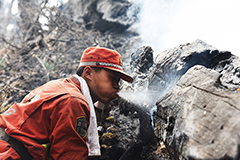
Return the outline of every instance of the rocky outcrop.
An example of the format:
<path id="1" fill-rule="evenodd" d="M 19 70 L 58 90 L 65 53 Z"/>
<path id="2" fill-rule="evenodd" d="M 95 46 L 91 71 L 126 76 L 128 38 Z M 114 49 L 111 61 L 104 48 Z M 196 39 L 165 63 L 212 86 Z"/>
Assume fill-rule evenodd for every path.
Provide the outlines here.
<path id="1" fill-rule="evenodd" d="M 165 94 L 169 89 L 175 85 L 180 77 L 187 72 L 188 69 L 195 65 L 202 65 L 208 68 L 219 68 L 219 71 L 225 67 L 225 65 L 231 63 L 229 59 L 232 55 L 229 51 L 220 51 L 207 44 L 201 40 L 196 40 L 195 42 L 189 43 L 164 51 L 157 56 L 155 60 L 155 67 L 150 80 L 149 89 L 152 90 L 157 90 L 161 91 L 161 96 Z"/>
<path id="2" fill-rule="evenodd" d="M 137 142 L 141 141 L 145 139 L 148 143 L 144 143 L 142 150 L 141 158 L 145 157 L 157 159 L 163 159 L 163 150 L 166 146 L 168 159 L 238 159 L 239 155 L 238 147 L 240 142 L 238 131 L 240 126 L 238 125 L 240 103 L 236 100 L 240 98 L 239 70 L 240 62 L 239 58 L 226 51 L 220 51 L 207 44 L 200 40 L 196 41 L 167 50 L 158 55 L 155 60 L 154 64 L 151 63 L 150 56 L 152 52 L 151 47 L 142 47 L 132 54 L 132 59 L 131 63 L 132 69 L 132 75 L 134 78 L 134 83 L 130 85 L 123 84 L 123 89 L 132 93 L 125 96 L 126 102 L 122 100 L 119 104 L 120 109 L 126 115 L 137 112 L 140 120 L 140 125 Z M 157 106 L 157 110 L 153 113 L 154 133 L 151 139 L 147 139 L 152 131 L 146 126 L 151 126 L 150 114 L 155 102 Z M 127 158 L 134 155 L 134 148 L 140 144 L 136 143 L 129 149 Z"/>
<path id="3" fill-rule="evenodd" d="M 173 159 L 220 159 L 228 157 L 232 159 L 238 158 L 238 146 L 240 143 L 239 135 L 240 124 L 240 102 L 238 101 L 240 97 L 240 93 L 227 90 L 226 88 L 221 87 L 220 79 L 221 74 L 213 70 L 198 65 L 193 67 L 187 71 L 187 73 L 183 75 L 175 86 L 157 102 L 158 109 L 156 115 L 154 116 L 155 128 L 155 134 L 164 141 L 170 152 Z"/>
<path id="4" fill-rule="evenodd" d="M 238 101 L 240 97 L 239 70 L 240 62 L 239 58 L 226 51 L 220 51 L 211 47 L 202 41 L 198 40 L 192 43 L 180 46 L 166 51 L 157 56 L 155 63 L 156 67 L 153 72 L 149 87 L 153 89 L 159 89 L 164 90 L 160 93 L 161 97 L 156 103 L 157 107 L 154 117 L 155 134 L 166 146 L 172 159 L 239 159 L 239 145 L 240 143 L 238 131 L 240 127 L 239 123 L 240 105 Z"/>
<path id="5" fill-rule="evenodd" d="M 95 0 L 82 0 L 84 1 L 69 0 L 68 4 L 66 5 L 65 10 L 70 16 L 73 16 L 73 18 L 76 22 L 81 23 L 85 23 L 87 28 L 90 29 L 96 29 L 102 32 L 105 32 L 110 30 L 114 30 L 114 32 L 123 32 L 129 27 L 136 21 L 136 17 L 132 17 L 130 18 L 127 14 L 128 8 L 133 4 L 126 0 L 103 0 L 99 1 Z"/>

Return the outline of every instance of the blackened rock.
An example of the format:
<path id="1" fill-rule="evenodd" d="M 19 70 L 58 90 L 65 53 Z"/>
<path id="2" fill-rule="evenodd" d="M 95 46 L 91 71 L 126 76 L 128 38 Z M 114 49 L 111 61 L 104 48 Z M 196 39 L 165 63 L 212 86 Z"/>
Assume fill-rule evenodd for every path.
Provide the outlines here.
<path id="1" fill-rule="evenodd" d="M 155 62 L 155 66 L 154 70 L 150 79 L 149 89 L 154 90 L 158 89 L 158 90 L 162 91 L 161 96 L 168 92 L 177 82 L 180 77 L 187 72 L 189 68 L 193 67 L 195 65 L 202 65 L 208 68 L 216 68 L 220 65 L 219 62 L 229 59 L 233 55 L 227 51 L 220 51 L 213 47 L 200 40 L 196 40 L 195 42 L 189 43 L 164 51 L 156 57 Z"/>
<path id="2" fill-rule="evenodd" d="M 143 144 L 141 143 L 137 143 L 133 145 L 121 156 L 122 157 L 118 160 L 138 160 L 140 159 L 140 155 L 142 155 L 138 153 L 141 153 L 143 148 Z"/>
<path id="3" fill-rule="evenodd" d="M 65 8 L 65 12 L 66 12 L 72 16 L 73 16 L 73 20 L 80 23 L 80 24 L 84 22 L 86 26 L 86 28 L 99 30 L 101 32 L 105 32 L 111 30 L 115 32 L 121 32 L 125 31 L 129 27 L 136 21 L 136 17 L 128 17 L 127 12 L 128 8 L 133 4 L 126 0 L 100 0 L 102 1 L 94 0 L 84 0 L 82 1 L 70 0 Z"/>
<path id="4" fill-rule="evenodd" d="M 147 46 L 145 46 L 138 48 L 136 51 L 131 54 L 130 69 L 131 67 L 131 75 L 134 79 L 134 82 L 131 84 L 124 82 L 123 81 L 122 90 L 124 91 L 139 92 L 143 92 L 148 88 L 149 82 L 149 77 L 150 77 L 153 66 L 153 51 L 151 47 Z"/>
<path id="5" fill-rule="evenodd" d="M 227 158 L 230 159 L 239 159 L 239 152 L 238 147 L 240 144 L 239 135 L 240 125 L 240 101 L 239 103 L 240 96 L 239 92 L 232 91 L 221 86 L 219 79 L 222 75 L 214 70 L 205 68 L 204 66 L 197 65 L 188 70 L 180 79 L 174 87 L 157 102 L 157 113 L 154 117 L 155 131 L 155 135 L 162 139 L 169 150 L 172 159 L 201 159 L 214 160 Z"/>
<path id="6" fill-rule="evenodd" d="M 231 56 L 230 58 L 223 60 L 222 60 L 217 63 L 219 64 L 212 68 L 221 74 L 221 76 L 219 80 L 222 86 L 223 86 L 228 89 L 233 91 L 238 89 L 239 87 L 240 89 L 240 62 L 239 57 L 235 56 Z"/>
<path id="7" fill-rule="evenodd" d="M 138 72 L 144 73 L 148 73 L 151 66 L 152 68 L 153 64 L 153 51 L 151 47 L 147 46 L 143 46 L 143 47 L 138 48 L 136 51 L 131 54 L 131 60 L 130 64 L 133 71 Z"/>

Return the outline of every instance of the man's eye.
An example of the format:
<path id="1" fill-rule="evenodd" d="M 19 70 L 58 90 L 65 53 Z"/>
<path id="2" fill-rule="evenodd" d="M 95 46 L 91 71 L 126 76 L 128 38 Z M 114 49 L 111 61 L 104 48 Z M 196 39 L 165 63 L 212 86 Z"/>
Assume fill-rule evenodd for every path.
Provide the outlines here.
<path id="1" fill-rule="evenodd" d="M 110 76 L 111 81 L 112 80 L 116 80 L 116 79 L 114 76 Z"/>
<path id="2" fill-rule="evenodd" d="M 115 82 L 117 82 L 121 79 L 120 78 L 116 76 L 117 77 L 113 76 L 110 76 L 110 79 Z"/>

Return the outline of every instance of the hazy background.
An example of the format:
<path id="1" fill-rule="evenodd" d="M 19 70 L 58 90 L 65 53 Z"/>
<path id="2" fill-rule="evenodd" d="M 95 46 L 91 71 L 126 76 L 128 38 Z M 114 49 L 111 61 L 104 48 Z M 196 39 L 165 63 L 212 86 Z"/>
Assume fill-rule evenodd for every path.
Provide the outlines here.
<path id="1" fill-rule="evenodd" d="M 196 39 L 200 39 L 216 48 L 220 50 L 226 50 L 230 51 L 234 54 L 240 56 L 239 38 L 240 36 L 240 23 L 239 19 L 240 13 L 240 0 L 133 0 L 134 3 L 138 3 L 141 8 L 139 15 L 139 33 L 141 34 L 143 41 L 143 45 L 151 45 L 155 51 L 155 55 L 158 54 L 164 50 L 178 46 L 181 44 L 190 43 Z"/>
<path id="2" fill-rule="evenodd" d="M 155 56 L 165 50 L 171 48 L 178 46 L 181 44 L 190 43 L 196 39 L 200 39 L 216 48 L 220 50 L 226 50 L 230 51 L 234 54 L 240 56 L 239 38 L 240 36 L 240 24 L 239 20 L 240 12 L 240 0 L 128 0 L 135 4 L 139 9 L 138 17 L 139 19 L 139 24 L 137 29 L 143 40 L 141 45 L 148 45 L 153 47 Z M 65 4 L 69 0 L 49 0 L 50 5 L 58 5 L 60 2 Z M 17 0 L 15 0 L 11 11 L 13 15 L 17 15 Z M 11 24 L 6 27 L 9 32 L 13 27 Z M 45 19 L 40 17 L 41 22 L 45 24 Z M 9 4 L 12 0 L 8 0 Z M 7 7 L 5 13 L 8 12 Z"/>

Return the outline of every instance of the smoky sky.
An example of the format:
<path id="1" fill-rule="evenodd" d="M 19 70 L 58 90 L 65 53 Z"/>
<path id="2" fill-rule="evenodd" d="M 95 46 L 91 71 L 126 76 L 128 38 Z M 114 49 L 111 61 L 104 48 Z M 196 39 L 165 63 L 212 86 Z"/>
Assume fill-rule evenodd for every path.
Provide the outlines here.
<path id="1" fill-rule="evenodd" d="M 213 47 L 223 51 L 231 51 L 232 54 L 240 56 L 239 40 L 240 34 L 240 23 L 239 19 L 240 13 L 240 0 L 132 0 L 133 3 L 137 4 L 140 8 L 140 12 L 138 15 L 139 20 L 138 31 L 142 38 L 142 45 L 150 45 L 154 50 L 155 56 L 165 50 L 168 49 L 179 46 L 181 44 L 190 43 L 198 39 L 202 40 Z"/>

